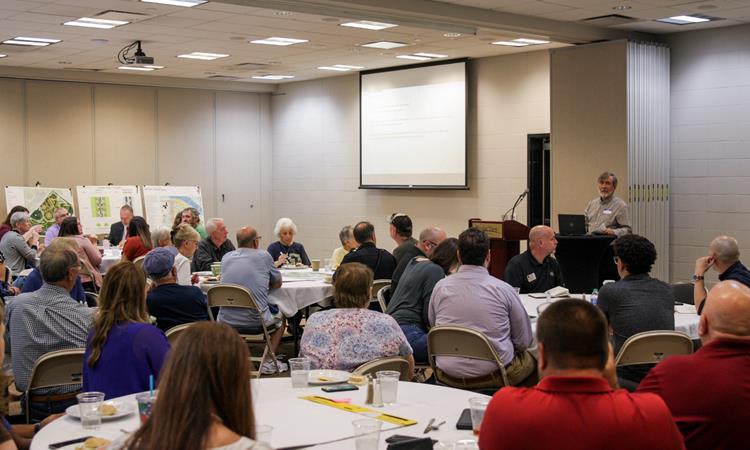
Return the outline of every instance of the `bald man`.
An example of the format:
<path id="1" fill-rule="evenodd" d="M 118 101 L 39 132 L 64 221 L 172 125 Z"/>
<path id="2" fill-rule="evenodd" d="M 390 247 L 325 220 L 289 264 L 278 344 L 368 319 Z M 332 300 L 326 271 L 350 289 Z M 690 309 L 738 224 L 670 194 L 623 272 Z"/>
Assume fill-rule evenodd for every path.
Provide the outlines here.
<path id="1" fill-rule="evenodd" d="M 435 226 L 431 226 L 421 231 L 418 242 L 405 250 L 392 275 L 392 281 L 390 289 L 390 294 L 394 293 L 401 277 L 408 264 L 416 256 L 429 257 L 434 249 L 439 244 L 448 237 L 443 229 Z"/>
<path id="2" fill-rule="evenodd" d="M 687 449 L 750 449 L 750 433 L 746 428 L 750 421 L 750 288 L 736 281 L 722 281 L 711 290 L 699 325 L 699 333 L 703 346 L 691 356 L 671 356 L 653 368 L 639 386 L 638 392 L 652 392 L 661 396 L 669 408 L 684 437 Z"/>
<path id="3" fill-rule="evenodd" d="M 505 271 L 504 278 L 507 283 L 516 288 L 520 288 L 520 294 L 533 293 L 542 293 L 554 287 L 565 285 L 561 270 L 557 261 L 552 255 L 556 248 L 557 242 L 554 231 L 548 226 L 540 225 L 532 228 L 529 233 L 528 250 L 521 254 L 515 256 L 509 261 Z"/>
<path id="4" fill-rule="evenodd" d="M 750 287 L 750 272 L 739 260 L 740 252 L 737 240 L 732 237 L 723 235 L 715 238 L 711 243 L 709 247 L 709 255 L 696 259 L 694 274 L 692 278 L 694 283 L 694 303 L 700 315 L 705 305 L 704 301 L 706 297 L 705 292 L 705 272 L 711 267 L 719 273 L 719 281 L 734 280 Z"/>

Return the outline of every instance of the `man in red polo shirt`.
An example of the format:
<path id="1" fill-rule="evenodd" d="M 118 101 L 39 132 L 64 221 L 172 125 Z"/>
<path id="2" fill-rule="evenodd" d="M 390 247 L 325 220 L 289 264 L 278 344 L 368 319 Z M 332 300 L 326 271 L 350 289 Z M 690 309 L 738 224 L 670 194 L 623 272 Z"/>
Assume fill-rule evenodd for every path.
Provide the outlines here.
<path id="1" fill-rule="evenodd" d="M 699 333 L 703 345 L 694 355 L 670 357 L 653 368 L 639 386 L 638 392 L 652 392 L 661 396 L 671 411 L 689 449 L 750 449 L 750 432 L 746 429 L 750 421 L 750 288 L 739 282 L 727 280 L 716 285 L 709 293 L 699 326 Z"/>
<path id="2" fill-rule="evenodd" d="M 570 300 L 553 302 L 541 315 L 537 323 L 538 365 L 541 381 L 533 388 L 506 387 L 497 392 L 489 404 L 481 426 L 479 443 L 480 449 L 520 449 L 633 450 L 657 450 L 684 449 L 683 440 L 665 404 L 658 396 L 651 394 L 632 394 L 622 389 L 615 389 L 610 385 L 616 385 L 612 352 L 607 339 L 607 320 L 597 307 L 582 300 Z"/>

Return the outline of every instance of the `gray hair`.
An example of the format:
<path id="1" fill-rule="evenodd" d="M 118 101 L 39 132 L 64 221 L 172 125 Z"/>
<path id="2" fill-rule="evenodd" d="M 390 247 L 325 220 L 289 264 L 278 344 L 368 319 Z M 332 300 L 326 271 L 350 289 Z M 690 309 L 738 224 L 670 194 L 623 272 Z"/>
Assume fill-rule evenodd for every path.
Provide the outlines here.
<path id="1" fill-rule="evenodd" d="M 48 283 L 55 283 L 63 280 L 67 277 L 69 269 L 80 264 L 77 253 L 71 247 L 70 243 L 58 242 L 61 239 L 55 239 L 51 245 L 43 252 L 40 258 L 40 264 L 39 269 L 41 273 L 43 280 Z"/>
<path id="2" fill-rule="evenodd" d="M 196 208 L 190 207 L 183 209 L 183 212 L 188 211 L 190 212 L 193 217 L 199 220 L 200 220 L 200 215 L 199 211 Z"/>
<path id="3" fill-rule="evenodd" d="M 28 212 L 19 211 L 12 214 L 10 221 L 11 228 L 15 229 L 18 223 L 25 223 L 30 221 L 30 216 Z"/>
<path id="4" fill-rule="evenodd" d="M 341 242 L 342 245 L 344 245 L 346 241 L 353 240 L 353 235 L 352 226 L 347 225 L 342 228 L 339 234 L 339 238 Z"/>
<path id="5" fill-rule="evenodd" d="M 298 234 L 297 233 L 297 227 L 293 221 L 290 218 L 284 217 L 278 220 L 275 226 L 274 231 L 274 235 L 278 237 L 280 233 L 283 229 L 291 229 L 294 235 Z"/>
<path id="6" fill-rule="evenodd" d="M 69 211 L 65 208 L 57 208 L 54 213 L 54 219 L 57 220 L 65 214 L 69 214 Z"/>
<path id="7" fill-rule="evenodd" d="M 171 239 L 171 229 L 164 226 L 160 226 L 151 232 L 151 236 L 153 247 L 154 248 L 158 247 L 159 242 L 163 241 L 168 238 Z"/>
<path id="8" fill-rule="evenodd" d="M 172 238 L 175 247 L 179 248 L 187 241 L 191 240 L 200 241 L 200 234 L 188 224 L 181 224 L 175 228 L 174 236 Z"/>
<path id="9" fill-rule="evenodd" d="M 616 175 L 613 173 L 608 171 L 601 173 L 597 179 L 598 182 L 602 182 L 608 180 L 611 176 L 612 178 L 612 183 L 614 188 L 617 188 L 618 183 L 618 179 Z"/>
<path id="10" fill-rule="evenodd" d="M 218 228 L 219 224 L 220 224 L 224 223 L 224 219 L 220 218 L 210 218 L 205 225 L 205 228 L 208 235 L 210 235 L 214 233 Z"/>
<path id="11" fill-rule="evenodd" d="M 740 254 L 739 246 L 737 241 L 735 238 L 728 236 L 718 236 L 712 241 L 711 246 L 716 255 L 716 259 L 724 263 L 733 263 L 739 260 Z"/>

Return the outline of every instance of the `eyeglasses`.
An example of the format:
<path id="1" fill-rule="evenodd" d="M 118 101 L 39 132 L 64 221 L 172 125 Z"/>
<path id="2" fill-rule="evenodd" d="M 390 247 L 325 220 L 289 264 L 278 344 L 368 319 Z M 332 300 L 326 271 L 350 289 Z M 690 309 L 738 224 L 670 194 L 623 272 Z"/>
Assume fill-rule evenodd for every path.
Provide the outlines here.
<path id="1" fill-rule="evenodd" d="M 430 245 L 431 247 L 435 247 L 439 244 L 429 240 L 424 240 L 423 243 L 431 244 Z"/>

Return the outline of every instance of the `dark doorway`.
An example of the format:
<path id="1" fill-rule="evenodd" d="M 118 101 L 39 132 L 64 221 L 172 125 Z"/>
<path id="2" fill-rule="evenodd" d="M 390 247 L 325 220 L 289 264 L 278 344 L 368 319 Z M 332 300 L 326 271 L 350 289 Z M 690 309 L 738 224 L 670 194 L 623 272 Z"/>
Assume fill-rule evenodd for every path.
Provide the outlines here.
<path id="1" fill-rule="evenodd" d="M 528 199 L 528 210 L 527 225 L 531 227 L 538 225 L 551 225 L 550 214 L 550 134 L 529 134 L 527 138 L 528 165 L 527 182 L 527 186 L 529 190 Z"/>

